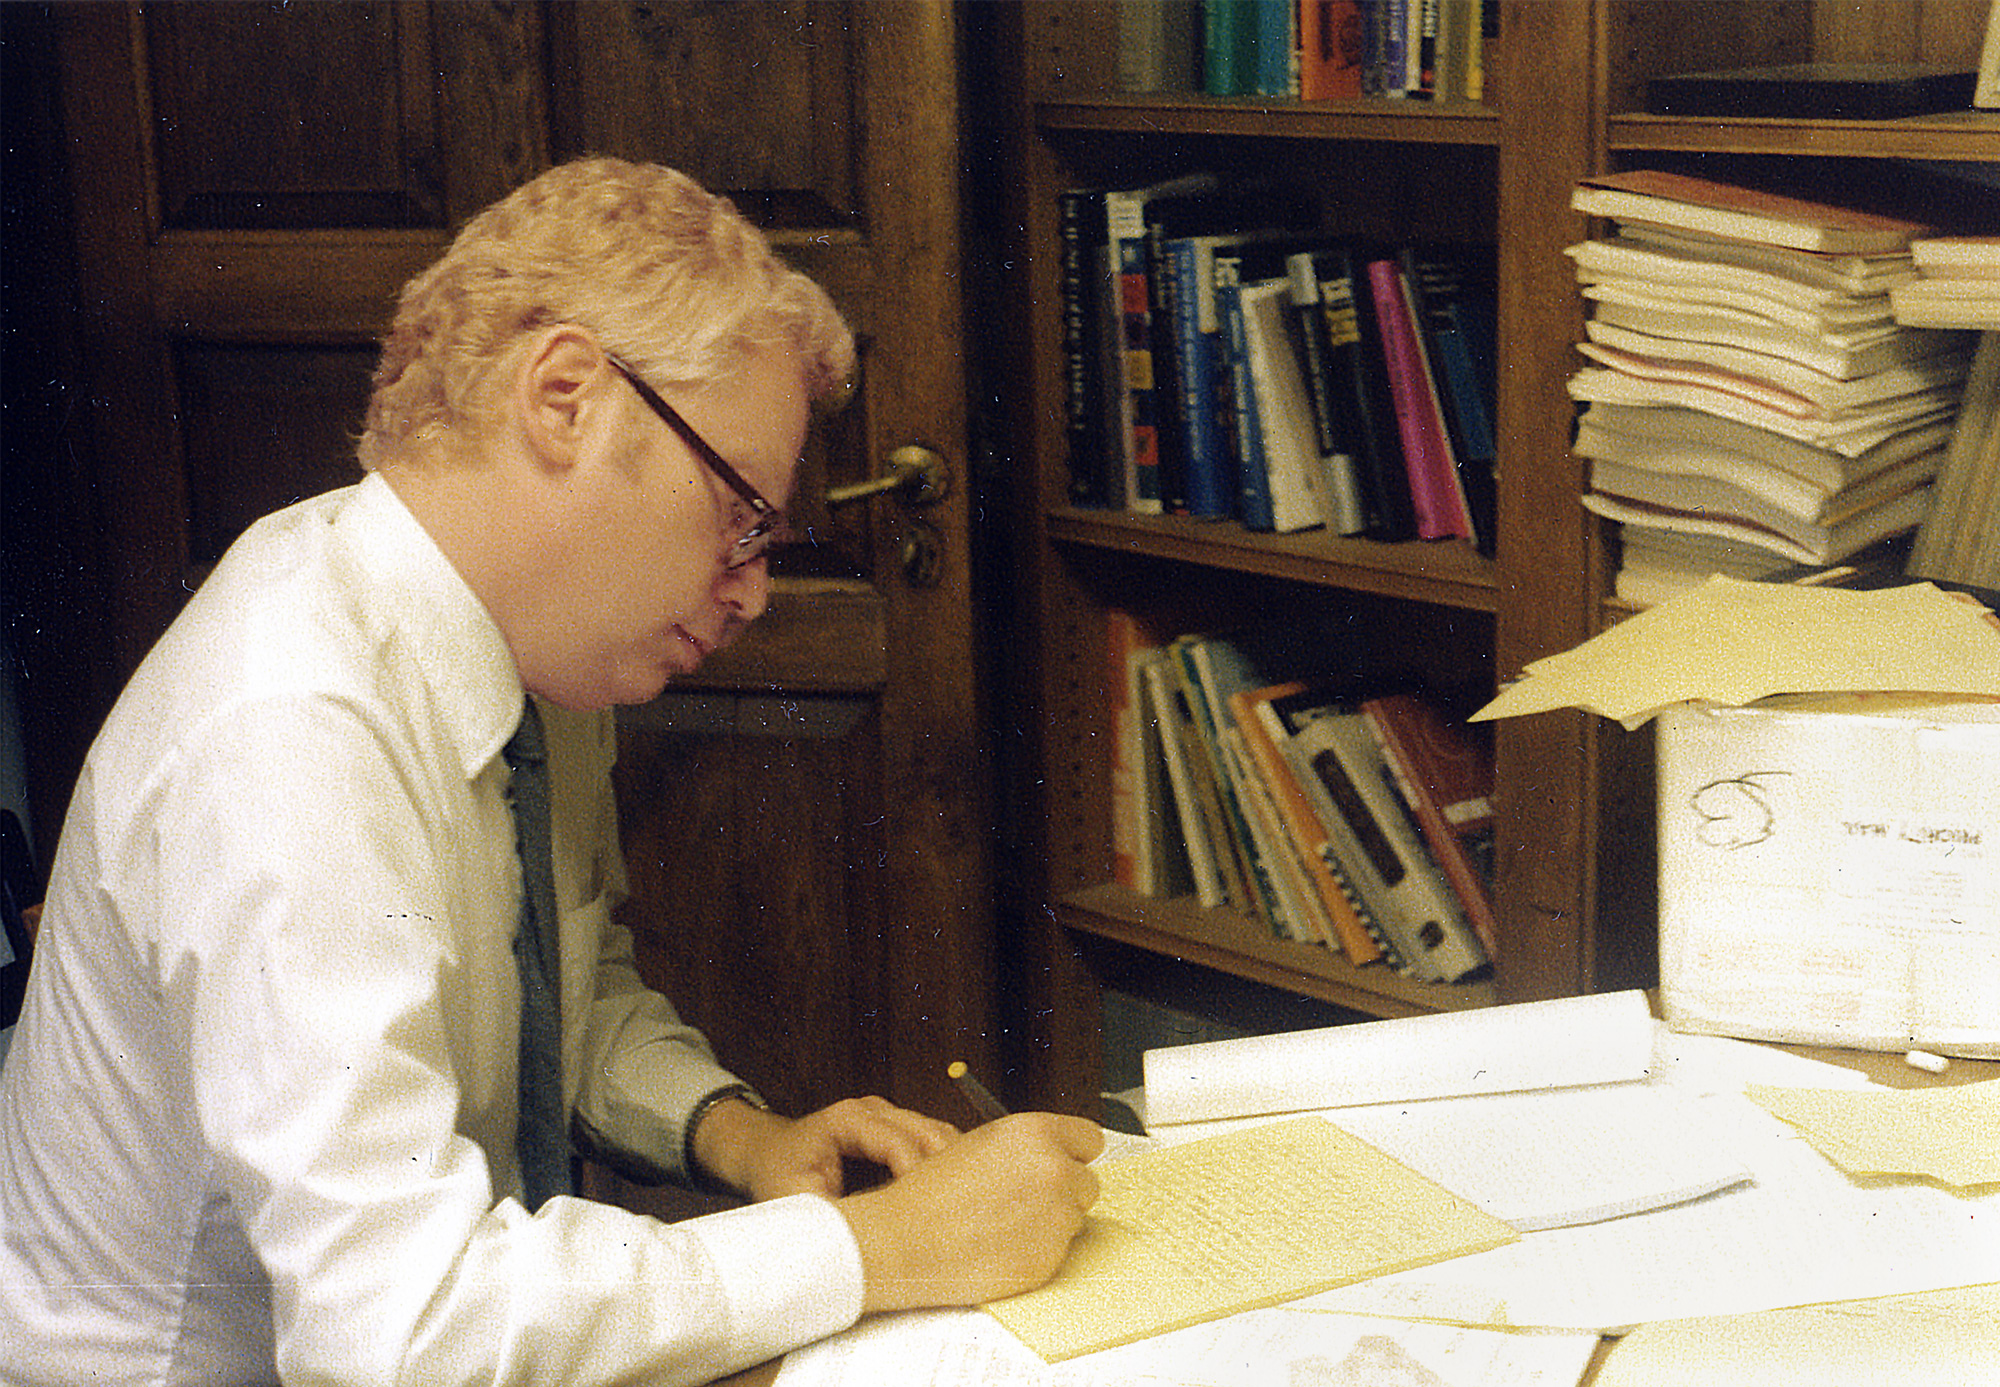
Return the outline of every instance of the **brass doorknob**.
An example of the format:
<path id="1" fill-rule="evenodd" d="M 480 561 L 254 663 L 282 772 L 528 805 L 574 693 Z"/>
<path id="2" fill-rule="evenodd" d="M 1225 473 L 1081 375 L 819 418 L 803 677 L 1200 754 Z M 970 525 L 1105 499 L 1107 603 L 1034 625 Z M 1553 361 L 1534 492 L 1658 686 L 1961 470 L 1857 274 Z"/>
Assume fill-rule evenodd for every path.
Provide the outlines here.
<path id="1" fill-rule="evenodd" d="M 897 448 L 888 455 L 885 473 L 869 480 L 830 488 L 825 496 L 829 508 L 891 492 L 898 492 L 906 504 L 916 506 L 931 504 L 945 496 L 949 485 L 949 467 L 941 454 L 920 445 L 909 444 Z"/>

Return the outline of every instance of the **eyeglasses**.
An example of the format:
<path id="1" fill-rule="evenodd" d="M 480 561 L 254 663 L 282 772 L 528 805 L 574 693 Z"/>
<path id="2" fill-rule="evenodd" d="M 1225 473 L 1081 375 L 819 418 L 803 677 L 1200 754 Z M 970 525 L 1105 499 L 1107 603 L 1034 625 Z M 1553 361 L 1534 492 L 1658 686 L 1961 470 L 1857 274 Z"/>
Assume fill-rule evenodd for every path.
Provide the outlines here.
<path id="1" fill-rule="evenodd" d="M 632 387 L 646 405 L 684 441 L 699 459 L 746 504 L 759 519 L 744 533 L 735 540 L 724 562 L 724 570 L 738 570 L 764 557 L 779 533 L 783 515 L 728 463 L 694 430 L 692 426 L 627 364 L 607 352 L 607 360 Z"/>

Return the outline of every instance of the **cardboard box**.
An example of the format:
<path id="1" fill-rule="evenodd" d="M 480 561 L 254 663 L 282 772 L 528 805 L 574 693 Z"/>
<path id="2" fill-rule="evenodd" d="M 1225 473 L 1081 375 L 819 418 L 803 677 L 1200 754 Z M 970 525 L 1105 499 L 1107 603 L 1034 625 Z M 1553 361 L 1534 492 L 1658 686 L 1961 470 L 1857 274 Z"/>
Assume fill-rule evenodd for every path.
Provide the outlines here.
<path id="1" fill-rule="evenodd" d="M 1861 1048 L 2000 1058 L 2000 702 L 1953 702 L 1913 695 L 1784 696 L 1741 707 L 1691 703 L 1662 710 L 1657 721 L 1662 1005 L 1675 1030 Z"/>

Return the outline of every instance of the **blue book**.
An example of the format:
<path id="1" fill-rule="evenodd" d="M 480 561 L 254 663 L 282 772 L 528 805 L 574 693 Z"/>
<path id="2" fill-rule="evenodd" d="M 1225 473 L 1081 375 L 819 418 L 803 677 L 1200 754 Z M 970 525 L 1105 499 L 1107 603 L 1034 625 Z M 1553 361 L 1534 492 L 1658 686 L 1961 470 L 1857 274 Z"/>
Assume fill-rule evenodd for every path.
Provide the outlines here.
<path id="1" fill-rule="evenodd" d="M 1169 243 L 1167 250 L 1175 287 L 1173 328 L 1181 404 L 1180 418 L 1186 514 L 1199 518 L 1228 518 L 1235 513 L 1235 467 L 1220 455 L 1226 441 L 1217 410 L 1228 401 L 1227 391 L 1219 392 L 1217 378 L 1220 338 L 1213 271 L 1215 237 L 1182 237 Z"/>
<path id="2" fill-rule="evenodd" d="M 1218 255 L 1215 259 L 1216 302 L 1228 365 L 1235 433 L 1238 498 L 1237 514 L 1246 529 L 1271 531 L 1274 521 L 1264 464 L 1262 435 L 1250 373 L 1245 321 L 1241 304 L 1239 279 L 1241 264 L 1239 257 Z"/>
<path id="3" fill-rule="evenodd" d="M 1237 96 L 1250 92 L 1253 75 L 1250 48 L 1255 32 L 1254 0 L 1204 0 L 1203 59 L 1204 88 L 1210 96 Z"/>
<path id="4" fill-rule="evenodd" d="M 1293 0 L 1255 0 L 1254 37 L 1254 74 L 1252 90 L 1256 95 L 1289 99 L 1298 95 L 1294 60 L 1295 40 L 1293 23 L 1295 10 Z"/>

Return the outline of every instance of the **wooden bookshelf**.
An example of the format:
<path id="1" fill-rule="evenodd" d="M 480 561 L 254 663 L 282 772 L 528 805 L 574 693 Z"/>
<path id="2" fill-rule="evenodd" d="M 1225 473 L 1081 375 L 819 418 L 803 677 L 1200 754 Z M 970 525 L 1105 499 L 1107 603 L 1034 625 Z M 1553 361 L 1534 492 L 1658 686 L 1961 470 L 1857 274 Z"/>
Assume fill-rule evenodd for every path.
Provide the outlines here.
<path id="1" fill-rule="evenodd" d="M 1011 5 L 996 74 L 1005 101 L 1007 320 L 991 344 L 1013 393 L 1006 419 L 1021 621 L 1016 646 L 1025 751 L 1018 788 L 1027 827 L 1011 957 L 1021 1085 L 1048 1102 L 1088 1111 L 1095 1092 L 1096 982 L 1080 941 L 1098 937 L 1383 1017 L 1651 983 L 1655 964 L 1649 738 L 1570 711 L 1497 725 L 1499 947 L 1491 980 L 1441 989 L 1269 935 L 1244 916 L 1120 892 L 1110 882 L 1104 611 L 1122 606 L 1188 629 L 1216 629 L 1216 612 L 1338 609 L 1409 631 L 1409 647 L 1501 685 L 1534 659 L 1572 647 L 1621 615 L 1608 601 L 1614 532 L 1580 506 L 1586 471 L 1567 451 L 1573 410 L 1565 390 L 1584 313 L 1563 248 L 1592 233 L 1567 204 L 1573 182 L 1589 173 L 1646 162 L 1753 173 L 1831 166 L 1836 183 L 1858 164 L 2000 159 L 2000 123 L 1992 112 L 1868 122 L 1679 119 L 1638 114 L 1649 75 L 1811 59 L 1977 63 L 1988 0 L 1875 0 L 1863 7 L 1798 0 L 1735 6 L 1695 0 L 1497 0 L 1501 31 L 1488 65 L 1491 106 L 1380 101 L 1308 103 L 1111 93 L 1115 6 L 1078 2 Z M 1055 207 L 1063 187 L 1138 184 L 1196 168 L 1243 176 L 1282 169 L 1329 191 L 1328 229 L 1375 238 L 1491 245 L 1499 275 L 1498 526 L 1492 559 L 1461 543 L 1388 545 L 1316 535 L 1254 535 L 1233 524 L 1074 508 L 1067 497 Z"/>

